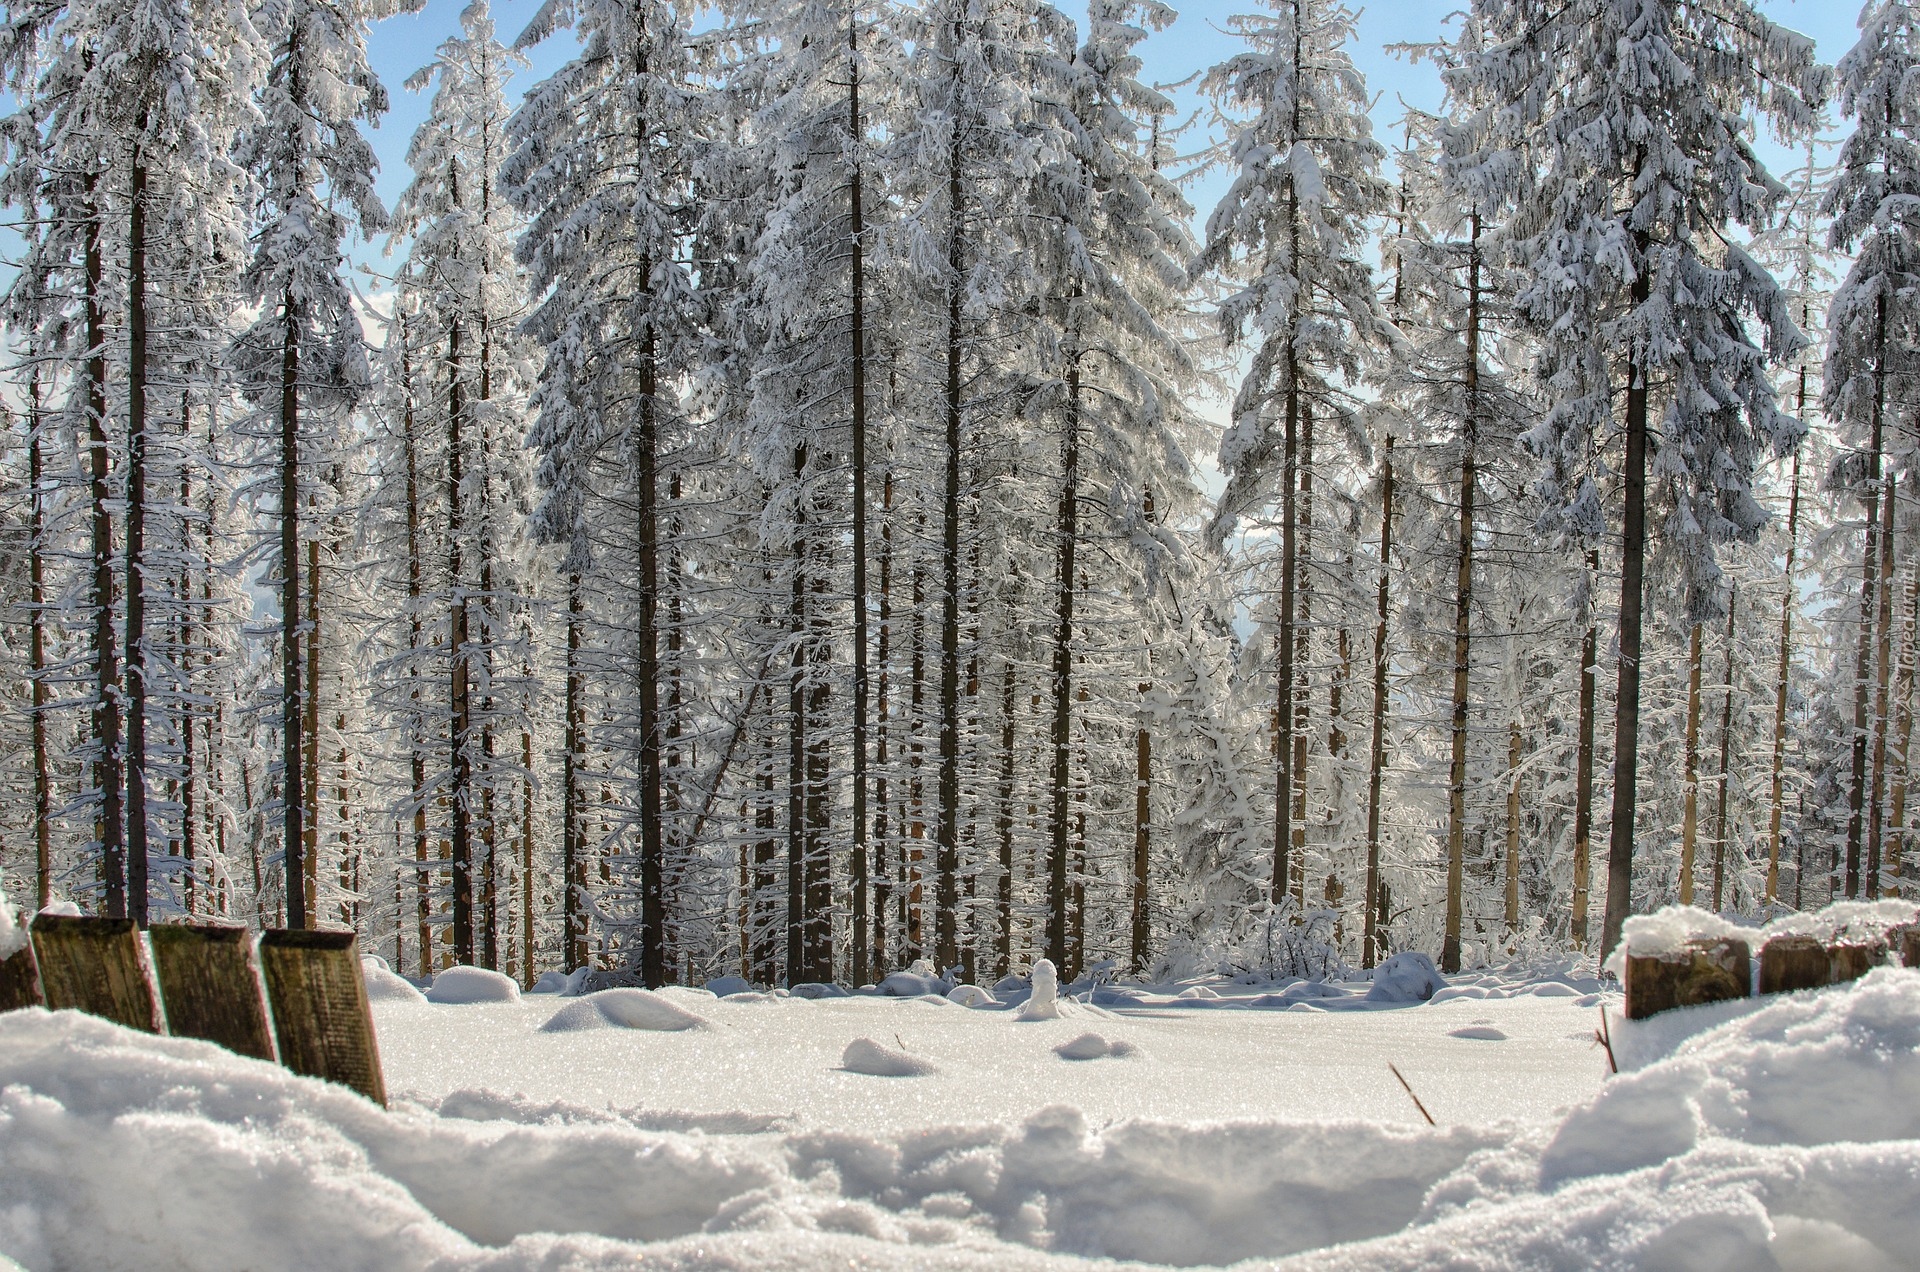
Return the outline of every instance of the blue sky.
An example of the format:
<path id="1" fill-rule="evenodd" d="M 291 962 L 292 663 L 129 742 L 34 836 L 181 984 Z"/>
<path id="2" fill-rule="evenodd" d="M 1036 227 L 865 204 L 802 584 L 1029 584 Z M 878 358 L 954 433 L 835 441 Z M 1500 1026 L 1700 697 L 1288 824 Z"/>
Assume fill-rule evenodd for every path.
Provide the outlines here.
<path id="1" fill-rule="evenodd" d="M 1400 101 L 1430 110 L 1439 104 L 1439 85 L 1429 66 L 1412 66 L 1385 51 L 1388 44 L 1431 40 L 1441 33 L 1448 15 L 1462 7 L 1460 0 L 1374 0 L 1360 8 L 1358 34 L 1351 50 L 1375 97 L 1373 117 L 1384 138 L 1402 111 Z M 401 88 L 406 77 L 430 60 L 438 43 L 454 31 L 465 0 L 429 0 L 423 10 L 376 24 L 369 44 L 374 67 L 390 90 L 394 108 L 372 137 L 381 162 L 380 191 L 390 204 L 407 182 L 405 154 L 410 134 L 425 116 L 426 100 Z M 1150 80 L 1175 82 L 1224 58 L 1238 43 L 1222 30 L 1227 16 L 1259 8 L 1242 0 L 1192 0 L 1173 27 L 1151 38 L 1143 51 Z M 1859 8 L 1846 0 L 1761 0 L 1760 8 L 1775 20 L 1814 38 L 1820 60 L 1832 63 L 1852 45 Z M 495 0 L 495 21 L 503 39 L 513 39 L 537 11 L 539 0 Z M 527 87 L 567 59 L 573 49 L 564 32 L 532 52 L 533 65 L 519 83 Z M 1217 175 L 1195 187 L 1191 194 L 1202 220 L 1219 194 L 1224 177 Z M 1798 162 L 1773 146 L 1765 149 L 1778 170 Z"/>

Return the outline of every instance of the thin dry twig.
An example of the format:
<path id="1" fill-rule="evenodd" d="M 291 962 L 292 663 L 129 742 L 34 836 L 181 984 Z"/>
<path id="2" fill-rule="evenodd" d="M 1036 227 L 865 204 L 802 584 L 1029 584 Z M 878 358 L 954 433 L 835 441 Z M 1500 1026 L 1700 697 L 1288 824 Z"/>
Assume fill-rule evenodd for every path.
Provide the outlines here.
<path id="1" fill-rule="evenodd" d="M 1415 1092 L 1404 1076 L 1393 1063 L 1389 1062 L 1388 1068 L 1403 1087 L 1429 1125 L 1437 1125 L 1435 1120 Z"/>
<path id="2" fill-rule="evenodd" d="M 1594 1035 L 1594 1041 L 1605 1049 L 1608 1058 L 1611 1073 L 1617 1075 L 1619 1071 L 1616 1058 L 1612 1046 L 1610 1036 L 1610 1025 L 1606 1009 L 1603 1005 L 1600 1009 L 1601 1025 Z"/>

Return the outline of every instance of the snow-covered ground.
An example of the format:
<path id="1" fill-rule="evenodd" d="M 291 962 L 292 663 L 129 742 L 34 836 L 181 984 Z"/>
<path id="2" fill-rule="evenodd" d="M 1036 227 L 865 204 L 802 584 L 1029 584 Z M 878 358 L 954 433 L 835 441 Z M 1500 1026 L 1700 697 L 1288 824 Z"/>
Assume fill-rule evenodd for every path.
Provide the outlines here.
<path id="1" fill-rule="evenodd" d="M 1081 1268 L 1089 1258 L 1293 1269 L 1861 1269 L 1909 1268 L 1920 1243 L 1920 973 L 1882 968 L 1855 986 L 1682 1012 L 1613 1030 L 1625 1073 L 1611 1079 L 1590 1039 L 1610 998 L 1564 978 L 1458 980 L 1429 1002 L 1373 1011 L 1360 993 L 1306 1002 L 1246 986 L 1212 985 L 1224 1000 L 1152 992 L 1102 1008 L 1065 1001 L 1056 1020 L 924 1000 L 715 998 L 693 990 L 430 1004 L 389 982 L 374 1009 L 394 1108 L 190 1041 L 145 1037 L 72 1013 L 19 1012 L 0 1017 L 0 1251 L 33 1272 L 61 1269 Z M 1396 1063 L 1440 1125 L 1429 1129 L 1385 1065 Z M 872 1076 L 903 1061 L 920 1076 Z"/>

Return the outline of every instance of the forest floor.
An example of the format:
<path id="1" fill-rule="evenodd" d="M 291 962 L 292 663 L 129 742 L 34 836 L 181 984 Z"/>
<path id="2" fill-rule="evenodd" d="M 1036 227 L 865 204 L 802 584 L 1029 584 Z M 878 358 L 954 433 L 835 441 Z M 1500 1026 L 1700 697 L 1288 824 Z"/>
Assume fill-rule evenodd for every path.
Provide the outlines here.
<path id="1" fill-rule="evenodd" d="M 387 973 L 369 973 L 392 1108 L 196 1042 L 139 1035 L 84 1015 L 27 1010 L 0 1016 L 0 1269 L 400 1269 L 1089 1269 L 1090 1259 L 1295 1270 L 1631 1268 L 1665 1272 L 1906 1268 L 1920 1243 L 1920 972 L 1881 968 L 1854 985 L 1620 1022 L 1617 998 L 1568 975 L 1457 977 L 1427 1001 L 1372 1011 L 1361 984 L 1329 999 L 1297 986 L 1153 986 L 1060 1005 L 1059 1019 L 1021 1020 L 1018 1008 L 865 997 L 818 1000 L 675 990 L 459 1004 L 427 1003 Z M 1613 1078 L 1593 1037 L 1605 1007 L 1623 1073 Z M 1430 1128 L 1387 1065 L 1395 1064 L 1438 1124 Z"/>

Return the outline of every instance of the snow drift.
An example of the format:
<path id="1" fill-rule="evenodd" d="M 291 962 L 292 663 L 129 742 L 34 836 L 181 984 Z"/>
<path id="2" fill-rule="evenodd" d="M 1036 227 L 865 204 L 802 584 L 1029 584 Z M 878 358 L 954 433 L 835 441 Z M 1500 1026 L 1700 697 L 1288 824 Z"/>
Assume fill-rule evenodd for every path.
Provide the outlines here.
<path id="1" fill-rule="evenodd" d="M 701 1027 L 706 1023 L 703 1017 L 676 1004 L 658 992 L 631 988 L 613 988 L 590 993 L 571 1002 L 554 1014 L 541 1028 L 543 1032 L 571 1032 L 590 1029 L 617 1028 L 656 1032 L 677 1032 Z"/>
<path id="2" fill-rule="evenodd" d="M 1634 1067 L 1552 1125 L 1419 1127 L 1358 1122 L 1189 1124 L 1130 1119 L 1095 1129 L 1075 1108 L 1051 1107 L 1020 1123 L 949 1126 L 889 1135 L 793 1129 L 763 1120 L 542 1106 L 481 1093 L 384 1111 L 349 1092 L 192 1041 L 139 1035 L 87 1016 L 31 1010 L 0 1016 L 0 1253 L 25 1267 L 498 1269 L 677 1268 L 1074 1268 L 1087 1256 L 1205 1266 L 1261 1257 L 1279 1269 L 1368 1272 L 1390 1269 L 1890 1269 L 1920 1244 L 1920 972 L 1882 968 L 1847 986 L 1744 1004 L 1743 1015 L 1681 1012 L 1617 1036 Z"/>

